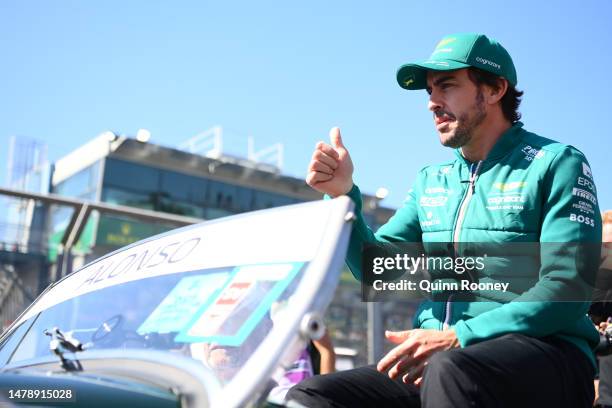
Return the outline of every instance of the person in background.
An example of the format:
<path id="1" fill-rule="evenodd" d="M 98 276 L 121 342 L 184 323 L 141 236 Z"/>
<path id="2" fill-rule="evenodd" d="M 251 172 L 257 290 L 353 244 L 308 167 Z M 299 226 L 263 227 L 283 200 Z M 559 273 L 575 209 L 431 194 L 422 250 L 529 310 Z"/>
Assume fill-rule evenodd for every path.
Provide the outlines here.
<path id="1" fill-rule="evenodd" d="M 284 402 L 288 390 L 302 381 L 317 375 L 322 375 L 335 372 L 335 362 L 336 358 L 331 338 L 327 330 L 321 339 L 311 341 L 289 368 L 285 369 L 283 373 L 274 379 L 277 385 L 273 387 L 269 394 L 269 398 L 275 401 Z"/>
<path id="2" fill-rule="evenodd" d="M 272 329 L 274 324 L 279 324 L 280 317 L 288 302 L 277 302 L 273 305 L 269 316 L 264 317 L 240 347 L 234 347 L 212 343 L 194 343 L 190 345 L 190 356 L 201 361 L 224 383 L 231 381 L 244 365 Z M 304 380 L 320 374 L 327 374 L 335 372 L 335 362 L 336 358 L 331 338 L 327 330 L 320 339 L 310 341 L 289 367 L 277 371 L 272 377 L 267 387 L 268 391 L 268 399 L 276 403 L 282 404 L 289 389 Z"/>
<path id="3" fill-rule="evenodd" d="M 589 311 L 591 318 L 602 334 L 610 324 L 612 320 L 612 209 L 603 213 L 602 219 L 603 223 L 602 236 L 602 242 L 601 265 L 597 277 L 596 285 L 593 297 L 593 303 Z M 596 399 L 596 403 L 603 408 L 608 407 L 612 407 L 612 355 L 598 356 L 599 370 L 599 380 L 595 380 Z"/>

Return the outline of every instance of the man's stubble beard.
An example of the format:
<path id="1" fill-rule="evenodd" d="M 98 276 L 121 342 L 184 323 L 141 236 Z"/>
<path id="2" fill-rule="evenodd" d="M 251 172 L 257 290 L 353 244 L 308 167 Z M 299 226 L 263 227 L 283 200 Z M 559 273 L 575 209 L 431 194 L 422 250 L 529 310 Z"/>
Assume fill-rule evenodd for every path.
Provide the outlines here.
<path id="1" fill-rule="evenodd" d="M 453 135 L 448 139 L 442 142 L 443 146 L 454 148 L 459 148 L 470 142 L 474 129 L 484 122 L 487 115 L 484 103 L 484 96 L 481 90 L 479 88 L 472 111 L 475 113 L 470 117 L 470 112 L 465 112 L 457 118 L 458 125 Z"/>

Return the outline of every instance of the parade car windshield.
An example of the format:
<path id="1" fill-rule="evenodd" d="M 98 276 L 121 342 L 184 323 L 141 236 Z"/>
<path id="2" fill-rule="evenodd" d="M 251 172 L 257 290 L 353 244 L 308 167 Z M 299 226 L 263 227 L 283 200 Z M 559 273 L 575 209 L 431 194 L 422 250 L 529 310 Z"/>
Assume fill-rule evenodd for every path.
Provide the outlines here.
<path id="1" fill-rule="evenodd" d="M 21 337 L 7 362 L 12 365 L 50 356 L 50 332 L 59 330 L 65 338 L 77 340 L 87 351 L 144 349 L 167 352 L 169 357 L 176 356 L 188 357 L 202 363 L 216 378 L 221 387 L 230 383 L 265 341 L 289 326 L 297 327 L 306 310 L 314 304 L 319 293 L 326 296 L 322 303 L 330 302 L 331 294 L 316 287 L 326 285 L 324 269 L 315 280 L 311 267 L 324 251 L 327 258 L 337 250 L 338 236 L 333 237 L 328 248 L 323 242 L 329 235 L 330 221 L 337 220 L 338 206 L 320 202 L 281 208 L 180 229 L 128 247 L 95 261 L 53 285 L 20 317 L 11 330 L 13 335 Z M 281 347 L 288 349 L 296 337 L 294 332 Z M 343 202 L 342 212 L 346 212 L 347 202 Z M 340 269 L 341 258 L 333 269 Z M 348 235 L 341 226 L 343 232 L 345 242 Z M 329 260 L 324 268 L 329 269 Z"/>
<path id="2" fill-rule="evenodd" d="M 51 307 L 34 317 L 34 323 L 11 358 L 11 362 L 49 356 L 50 337 L 44 333 L 56 327 L 65 335 L 84 344 L 86 350 L 113 349 L 157 349 L 192 357 L 201 361 L 215 372 L 221 381 L 229 381 L 259 345 L 291 300 L 307 262 L 295 262 L 236 266 L 174 273 L 135 280 L 80 294 Z M 104 269 L 93 274 L 81 287 L 96 283 L 108 278 Z M 110 266 L 110 274 L 116 269 Z"/>

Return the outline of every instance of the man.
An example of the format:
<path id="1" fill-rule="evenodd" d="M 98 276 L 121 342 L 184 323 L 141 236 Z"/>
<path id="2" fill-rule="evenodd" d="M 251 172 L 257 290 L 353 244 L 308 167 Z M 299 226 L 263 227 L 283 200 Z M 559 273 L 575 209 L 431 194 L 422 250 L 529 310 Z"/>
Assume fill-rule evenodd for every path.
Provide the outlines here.
<path id="1" fill-rule="evenodd" d="M 311 187 L 330 196 L 348 195 L 355 201 L 357 214 L 346 259 L 354 275 L 361 280 L 361 249 L 365 243 L 448 242 L 455 250 L 464 242 L 591 243 L 599 248 L 602 234 L 593 176 L 584 155 L 574 148 L 523 130 L 517 110 L 522 92 L 516 91 L 517 77 L 511 57 L 499 43 L 480 34 L 457 34 L 443 37 L 428 60 L 401 66 L 396 78 L 403 89 L 427 89 L 430 108 L 442 145 L 456 149 L 455 160 L 422 169 L 402 208 L 374 234 L 366 225 L 361 214 L 361 195 L 352 178 L 353 164 L 337 127 L 330 130 L 331 145 L 320 142 L 315 148 L 306 181 Z M 522 259 L 521 265 L 499 261 L 497 269 L 488 270 L 490 282 L 501 281 L 500 267 L 509 279 L 521 274 L 530 284 L 523 293 L 510 293 L 511 299 L 476 292 L 474 301 L 456 301 L 451 293 L 444 301 L 425 301 L 414 316 L 414 330 L 384 333 L 388 340 L 398 345 L 375 365 L 309 379 L 293 388 L 287 397 L 307 406 L 354 407 L 360 406 L 445 407 L 533 406 L 586 407 L 593 403 L 594 348 L 598 340 L 597 332 L 586 316 L 597 263 L 575 246 L 563 244 L 562 248 L 545 247 L 539 260 Z M 569 292 L 580 295 L 573 302 L 561 301 Z"/>

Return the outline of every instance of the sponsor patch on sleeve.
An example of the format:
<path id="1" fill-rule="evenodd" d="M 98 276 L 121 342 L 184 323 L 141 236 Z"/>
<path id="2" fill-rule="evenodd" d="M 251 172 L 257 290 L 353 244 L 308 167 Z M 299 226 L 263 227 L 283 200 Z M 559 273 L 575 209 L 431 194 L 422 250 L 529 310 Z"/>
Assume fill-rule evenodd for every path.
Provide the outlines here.
<path id="1" fill-rule="evenodd" d="M 586 177 L 587 177 L 592 180 L 593 179 L 591 169 L 589 165 L 584 162 L 582 163 L 583 173 Z"/>

